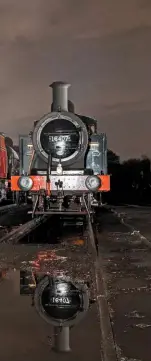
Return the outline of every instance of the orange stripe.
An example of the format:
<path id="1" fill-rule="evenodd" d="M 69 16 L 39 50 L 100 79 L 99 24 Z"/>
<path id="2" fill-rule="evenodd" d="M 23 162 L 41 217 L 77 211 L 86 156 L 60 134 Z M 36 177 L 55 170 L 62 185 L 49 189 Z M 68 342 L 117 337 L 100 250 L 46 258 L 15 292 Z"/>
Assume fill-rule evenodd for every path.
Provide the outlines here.
<path id="1" fill-rule="evenodd" d="M 31 190 L 32 191 L 39 191 L 40 189 L 44 189 L 48 191 L 49 193 L 51 190 L 51 181 L 48 187 L 48 185 L 46 180 L 46 176 L 39 176 L 41 175 L 36 176 L 33 175 L 29 177 L 33 180 L 33 186 Z M 110 175 L 99 175 L 99 177 L 101 180 L 101 186 L 98 191 L 101 192 L 106 192 L 110 191 Z M 11 190 L 14 191 L 20 191 L 20 189 L 18 186 L 18 178 L 19 180 L 20 176 L 12 176 L 11 179 Z"/>

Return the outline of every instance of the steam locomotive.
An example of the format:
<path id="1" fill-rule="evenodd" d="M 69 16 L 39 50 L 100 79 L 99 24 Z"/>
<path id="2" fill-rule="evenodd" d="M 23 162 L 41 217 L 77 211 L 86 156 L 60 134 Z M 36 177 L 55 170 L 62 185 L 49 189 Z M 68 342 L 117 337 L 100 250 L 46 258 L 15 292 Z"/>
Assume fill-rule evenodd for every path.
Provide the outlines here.
<path id="1" fill-rule="evenodd" d="M 10 189 L 10 182 L 11 176 L 12 174 L 16 175 L 18 171 L 19 163 L 19 157 L 15 149 L 14 148 L 12 139 L 8 137 L 3 133 L 1 131 L 0 136 L 0 202 L 8 198 L 11 198 Z"/>
<path id="2" fill-rule="evenodd" d="M 21 191 L 30 192 L 33 206 L 32 213 L 33 217 L 40 214 L 68 214 L 72 215 L 85 214 L 93 214 L 93 209 L 94 201 L 98 202 L 98 196 L 103 192 L 108 192 L 110 189 L 110 177 L 107 173 L 107 143 L 106 134 L 97 134 L 97 122 L 95 119 L 81 115 L 75 113 L 73 103 L 68 100 L 68 92 L 69 84 L 62 82 L 55 82 L 50 85 L 53 91 L 53 102 L 51 106 L 51 112 L 45 115 L 39 120 L 34 122 L 34 127 L 31 134 L 32 144 L 32 152 L 29 169 L 27 174 L 20 174 L 20 176 L 11 176 L 11 187 L 12 191 L 20 192 Z"/>

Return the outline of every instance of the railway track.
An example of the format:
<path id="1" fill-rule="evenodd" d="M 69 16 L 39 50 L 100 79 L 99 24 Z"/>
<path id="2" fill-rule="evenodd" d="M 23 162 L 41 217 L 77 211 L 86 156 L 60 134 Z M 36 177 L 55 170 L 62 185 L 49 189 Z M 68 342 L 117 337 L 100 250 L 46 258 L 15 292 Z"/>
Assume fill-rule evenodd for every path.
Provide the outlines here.
<path id="1" fill-rule="evenodd" d="M 27 213 L 29 209 L 29 206 L 25 204 L 19 205 L 19 206 L 16 204 L 12 204 L 10 205 L 6 205 L 2 207 L 0 207 L 0 240 L 6 234 L 7 234 L 13 229 L 17 229 L 19 225 L 25 223 L 29 218 L 28 214 Z"/>
<path id="2" fill-rule="evenodd" d="M 19 241 L 20 240 L 26 236 L 31 232 L 35 230 L 39 225 L 47 221 L 48 217 L 49 216 L 40 216 L 27 222 L 26 223 L 19 226 L 9 232 L 2 237 L 1 237 L 0 241 L 1 245 L 2 243 L 6 243 L 17 244 Z"/>
<path id="3" fill-rule="evenodd" d="M 2 215 L 6 213 L 8 213 L 13 210 L 17 208 L 17 204 L 10 204 L 8 205 L 0 206 L 0 215 Z"/>
<path id="4" fill-rule="evenodd" d="M 3 221 L 3 218 L 1 217 L 5 216 L 4 218 L 6 218 L 6 216 L 17 215 L 16 214 L 16 213 L 23 212 L 27 212 L 30 208 L 31 207 L 26 204 L 16 205 L 18 204 L 10 204 L 12 205 L 7 205 L 0 207 L 0 223 L 2 219 Z"/>

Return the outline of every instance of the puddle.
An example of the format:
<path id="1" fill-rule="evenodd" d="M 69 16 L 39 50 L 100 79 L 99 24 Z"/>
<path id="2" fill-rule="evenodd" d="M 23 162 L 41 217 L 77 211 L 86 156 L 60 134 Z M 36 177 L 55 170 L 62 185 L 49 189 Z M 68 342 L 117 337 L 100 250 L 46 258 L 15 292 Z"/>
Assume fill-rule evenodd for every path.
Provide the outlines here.
<path id="1" fill-rule="evenodd" d="M 0 290 L 1 294 L 0 301 L 0 320 L 1 325 L 0 330 L 0 338 L 1 342 L 0 349 L 0 359 L 4 361 L 39 361 L 43 360 L 48 361 L 62 361 L 63 355 L 54 353 L 51 347 L 53 343 L 49 341 L 54 339 L 54 329 L 48 324 L 43 321 L 31 305 L 31 297 L 27 296 L 20 296 L 20 273 L 18 269 L 9 270 L 4 280 L 0 285 Z M 97 308 L 95 303 L 90 309 L 86 316 L 71 332 L 71 341 L 72 353 L 65 354 L 65 360 L 70 361 L 72 357 L 73 361 L 77 360 L 82 361 L 85 359 L 88 361 L 92 361 L 95 354 L 95 361 L 100 361 L 100 330 L 97 313 Z M 96 342 L 91 342 L 94 338 Z"/>

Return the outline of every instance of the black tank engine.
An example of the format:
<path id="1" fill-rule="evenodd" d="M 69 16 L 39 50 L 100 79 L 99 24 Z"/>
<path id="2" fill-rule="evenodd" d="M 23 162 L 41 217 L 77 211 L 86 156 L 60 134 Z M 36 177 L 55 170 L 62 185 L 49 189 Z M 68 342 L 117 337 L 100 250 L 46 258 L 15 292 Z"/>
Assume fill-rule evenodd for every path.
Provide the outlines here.
<path id="1" fill-rule="evenodd" d="M 27 175 L 20 174 L 20 177 L 12 177 L 12 190 L 17 191 L 28 191 L 32 195 L 33 203 L 33 215 L 47 213 L 62 213 L 67 212 L 71 214 L 75 213 L 91 213 L 94 199 L 94 194 L 101 194 L 102 192 L 110 190 L 110 178 L 107 172 L 107 141 L 105 133 L 97 134 L 97 122 L 95 119 L 75 113 L 73 103 L 68 100 L 68 92 L 69 84 L 61 82 L 55 82 L 51 85 L 53 92 L 53 102 L 51 106 L 51 112 L 45 115 L 39 120 L 34 122 L 34 128 L 31 133 L 32 143 L 32 153 L 29 170 Z"/>

